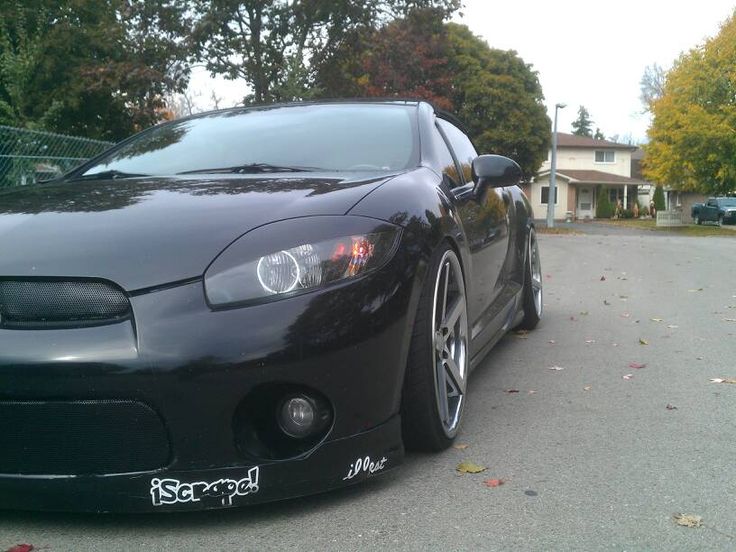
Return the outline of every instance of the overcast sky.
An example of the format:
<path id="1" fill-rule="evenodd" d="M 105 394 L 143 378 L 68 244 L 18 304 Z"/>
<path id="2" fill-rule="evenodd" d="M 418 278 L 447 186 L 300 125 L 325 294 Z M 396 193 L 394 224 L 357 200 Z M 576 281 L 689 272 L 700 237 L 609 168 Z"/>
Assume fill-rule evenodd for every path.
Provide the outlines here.
<path id="1" fill-rule="evenodd" d="M 631 136 L 636 141 L 645 139 L 649 118 L 641 114 L 642 108 L 639 98 L 639 82 L 646 66 L 656 62 L 667 69 L 678 56 L 718 32 L 719 25 L 734 12 L 736 0 L 618 0 L 608 3 L 585 0 L 464 0 L 463 17 L 455 17 L 495 48 L 516 50 L 523 59 L 538 71 L 551 118 L 554 103 L 565 103 L 569 106 L 560 112 L 559 131 L 569 131 L 580 104 L 586 106 L 595 124 L 607 135 Z M 195 100 L 198 106 L 212 107 L 210 94 L 213 88 L 222 99 L 221 108 L 239 102 L 245 94 L 243 84 L 210 78 L 203 70 L 195 70 L 190 88 L 201 95 Z"/>

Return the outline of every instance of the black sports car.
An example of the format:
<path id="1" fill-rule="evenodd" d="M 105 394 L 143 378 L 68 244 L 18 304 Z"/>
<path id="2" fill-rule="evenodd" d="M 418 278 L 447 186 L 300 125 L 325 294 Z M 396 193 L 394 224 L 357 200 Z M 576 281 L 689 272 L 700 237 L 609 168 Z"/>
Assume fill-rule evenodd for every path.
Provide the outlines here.
<path id="1" fill-rule="evenodd" d="M 518 186 L 522 171 L 509 158 L 478 154 L 457 121 L 420 101 L 358 101 L 243 108 L 207 113 L 160 125 L 130 138 L 55 182 L 0 192 L 0 505 L 13 508 L 102 511 L 186 510 L 235 506 L 295 496 L 355 483 L 399 465 L 406 447 L 438 451 L 453 443 L 463 416 L 469 371 L 510 328 L 534 328 L 543 310 L 539 254 L 529 203 Z"/>

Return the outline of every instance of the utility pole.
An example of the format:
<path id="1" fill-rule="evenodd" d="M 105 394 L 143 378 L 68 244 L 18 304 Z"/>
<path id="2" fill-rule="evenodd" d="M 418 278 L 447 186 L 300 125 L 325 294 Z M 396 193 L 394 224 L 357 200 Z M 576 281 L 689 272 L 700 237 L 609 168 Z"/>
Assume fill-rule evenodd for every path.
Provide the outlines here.
<path id="1" fill-rule="evenodd" d="M 557 144 L 557 132 L 558 110 L 566 108 L 566 104 L 562 103 L 556 103 L 555 108 L 551 152 L 551 167 L 549 179 L 549 188 L 547 214 L 547 228 L 554 228 L 554 217 L 556 198 L 556 178 Z"/>

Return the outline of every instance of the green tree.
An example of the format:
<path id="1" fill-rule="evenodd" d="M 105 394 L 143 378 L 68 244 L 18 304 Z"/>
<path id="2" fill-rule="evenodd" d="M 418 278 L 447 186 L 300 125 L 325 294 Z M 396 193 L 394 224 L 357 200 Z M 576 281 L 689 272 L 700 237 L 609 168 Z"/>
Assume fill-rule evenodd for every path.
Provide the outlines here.
<path id="1" fill-rule="evenodd" d="M 512 50 L 507 51 L 490 48 L 484 40 L 474 35 L 466 26 L 448 22 L 446 26 L 449 43 L 448 58 L 453 92 L 450 98 L 456 114 L 463 121 L 480 152 L 490 152 L 508 156 L 518 162 L 527 179 L 535 174 L 547 156 L 551 141 L 551 123 L 543 103 L 544 97 L 536 71 Z"/>
<path id="2" fill-rule="evenodd" d="M 655 191 L 653 197 L 654 204 L 657 211 L 663 211 L 666 209 L 666 205 L 665 200 L 663 188 L 660 184 L 655 187 Z"/>
<path id="3" fill-rule="evenodd" d="M 592 128 L 593 122 L 590 118 L 590 115 L 587 109 L 581 105 L 578 110 L 578 117 L 571 125 L 573 129 L 572 134 L 582 136 L 592 137 Z"/>
<path id="4" fill-rule="evenodd" d="M 644 174 L 647 179 L 660 184 L 667 184 L 684 191 L 699 191 L 706 194 L 718 195 L 736 191 L 736 75 L 736 18 L 732 17 L 723 24 L 718 35 L 681 56 L 667 74 L 662 95 L 651 103 L 653 121 L 648 133 L 650 140 L 645 147 Z"/>
<path id="5" fill-rule="evenodd" d="M 605 140 L 605 136 L 601 130 L 599 129 L 601 128 L 596 127 L 596 130 L 593 136 L 594 139 L 599 140 Z"/>
<path id="6" fill-rule="evenodd" d="M 5 0 L 0 11 L 0 120 L 6 124 L 51 130 L 97 138 L 116 140 L 161 120 L 166 114 L 165 97 L 172 92 L 184 90 L 188 79 L 187 48 L 183 38 L 188 26 L 185 7 L 178 0 L 71 0 L 64 2 L 53 0 L 29 0 L 14 2 Z"/>
<path id="7" fill-rule="evenodd" d="M 247 102 L 264 103 L 302 99 L 318 92 L 314 86 L 315 73 L 346 42 L 358 42 L 364 31 L 375 28 L 416 8 L 435 7 L 449 15 L 460 7 L 460 0 L 368 0 L 361 2 L 350 0 L 263 0 L 258 2 L 235 0 L 193 0 L 193 12 L 200 14 L 194 27 L 193 38 L 198 48 L 198 56 L 210 72 L 233 80 L 242 79 L 253 91 L 243 99 Z"/>
<path id="8" fill-rule="evenodd" d="M 596 210 L 596 218 L 609 219 L 613 217 L 614 213 L 614 207 L 610 201 L 608 189 L 603 186 L 599 191 L 597 199 Z"/>

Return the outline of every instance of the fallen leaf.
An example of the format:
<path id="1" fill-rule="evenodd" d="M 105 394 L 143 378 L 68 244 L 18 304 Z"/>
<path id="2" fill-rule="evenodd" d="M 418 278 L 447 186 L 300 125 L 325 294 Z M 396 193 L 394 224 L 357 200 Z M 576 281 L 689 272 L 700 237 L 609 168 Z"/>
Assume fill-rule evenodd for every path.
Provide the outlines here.
<path id="1" fill-rule="evenodd" d="M 732 318 L 724 318 L 724 321 L 729 322 L 736 322 L 736 319 Z"/>
<path id="2" fill-rule="evenodd" d="M 464 450 L 468 448 L 470 446 L 467 444 L 456 444 L 452 447 L 458 450 Z"/>
<path id="3" fill-rule="evenodd" d="M 668 325 L 667 328 L 672 329 L 676 329 L 680 327 L 677 325 Z"/>
<path id="4" fill-rule="evenodd" d="M 605 300 L 603 301 L 604 305 L 609 306 L 612 304 L 606 300 Z"/>
<path id="5" fill-rule="evenodd" d="M 666 409 L 669 410 L 676 410 L 679 409 L 675 406 L 669 403 L 666 405 Z"/>
<path id="6" fill-rule="evenodd" d="M 558 371 L 564 370 L 564 367 L 554 366 L 550 366 L 552 367 L 548 367 L 549 370 Z"/>
<path id="7" fill-rule="evenodd" d="M 648 341 L 642 338 L 640 338 L 639 341 L 640 344 L 643 345 L 647 345 L 649 344 Z"/>
<path id="8" fill-rule="evenodd" d="M 490 488 L 494 488 L 502 485 L 506 482 L 505 481 L 501 479 L 489 479 L 484 481 L 485 485 Z"/>
<path id="9" fill-rule="evenodd" d="M 531 394 L 535 394 L 538 392 L 535 390 L 530 390 L 529 389 L 528 394 L 533 395 Z"/>
<path id="10" fill-rule="evenodd" d="M 588 385 L 588 386 L 583 387 L 584 391 L 588 391 L 592 389 L 592 386 Z"/>
<path id="11" fill-rule="evenodd" d="M 703 291 L 703 288 L 699 288 L 697 289 L 689 289 L 688 292 L 692 292 L 691 293 Z"/>
<path id="12" fill-rule="evenodd" d="M 629 365 L 630 368 L 637 369 L 642 369 L 646 367 L 648 365 L 645 363 L 641 363 L 631 362 Z"/>
<path id="13" fill-rule="evenodd" d="M 34 550 L 34 546 L 30 544 L 19 544 L 12 547 L 5 552 L 30 552 Z"/>
<path id="14" fill-rule="evenodd" d="M 690 514 L 685 514 L 680 513 L 672 515 L 676 524 L 682 526 L 692 528 L 697 528 L 703 525 L 701 516 L 694 515 Z"/>
<path id="15" fill-rule="evenodd" d="M 633 379 L 633 374 L 628 374 L 621 377 L 625 380 L 629 380 Z"/>
<path id="16" fill-rule="evenodd" d="M 630 313 L 622 313 L 620 316 L 624 318 L 630 318 Z"/>
<path id="17" fill-rule="evenodd" d="M 570 319 L 572 321 L 576 321 L 576 318 L 574 316 L 570 316 L 569 320 Z"/>
<path id="18" fill-rule="evenodd" d="M 714 378 L 710 379 L 711 384 L 712 383 L 736 384 L 736 378 Z"/>
<path id="19" fill-rule="evenodd" d="M 549 340 L 548 343 L 550 344 L 554 344 L 557 342 L 554 340 Z"/>
<path id="20" fill-rule="evenodd" d="M 628 299 L 628 296 L 626 295 L 619 295 L 619 298 L 623 300 Z"/>
<path id="21" fill-rule="evenodd" d="M 603 275 L 600 277 L 600 281 L 606 281 L 606 279 L 605 275 Z"/>
<path id="22" fill-rule="evenodd" d="M 586 316 L 589 315 L 589 312 L 587 311 L 582 311 L 581 310 L 580 315 Z"/>
<path id="23" fill-rule="evenodd" d="M 656 322 L 661 322 L 664 320 L 660 318 L 652 318 L 649 320 Z"/>
<path id="24" fill-rule="evenodd" d="M 456 470 L 461 473 L 466 473 L 473 474 L 480 473 L 486 470 L 486 467 L 480 466 L 471 462 L 463 462 L 457 465 Z"/>
<path id="25" fill-rule="evenodd" d="M 505 392 L 510 394 L 515 393 L 519 393 L 519 390 L 517 389 L 509 389 L 505 390 Z"/>
<path id="26" fill-rule="evenodd" d="M 585 341 L 586 344 L 591 344 L 596 342 L 595 340 L 591 339 Z"/>

